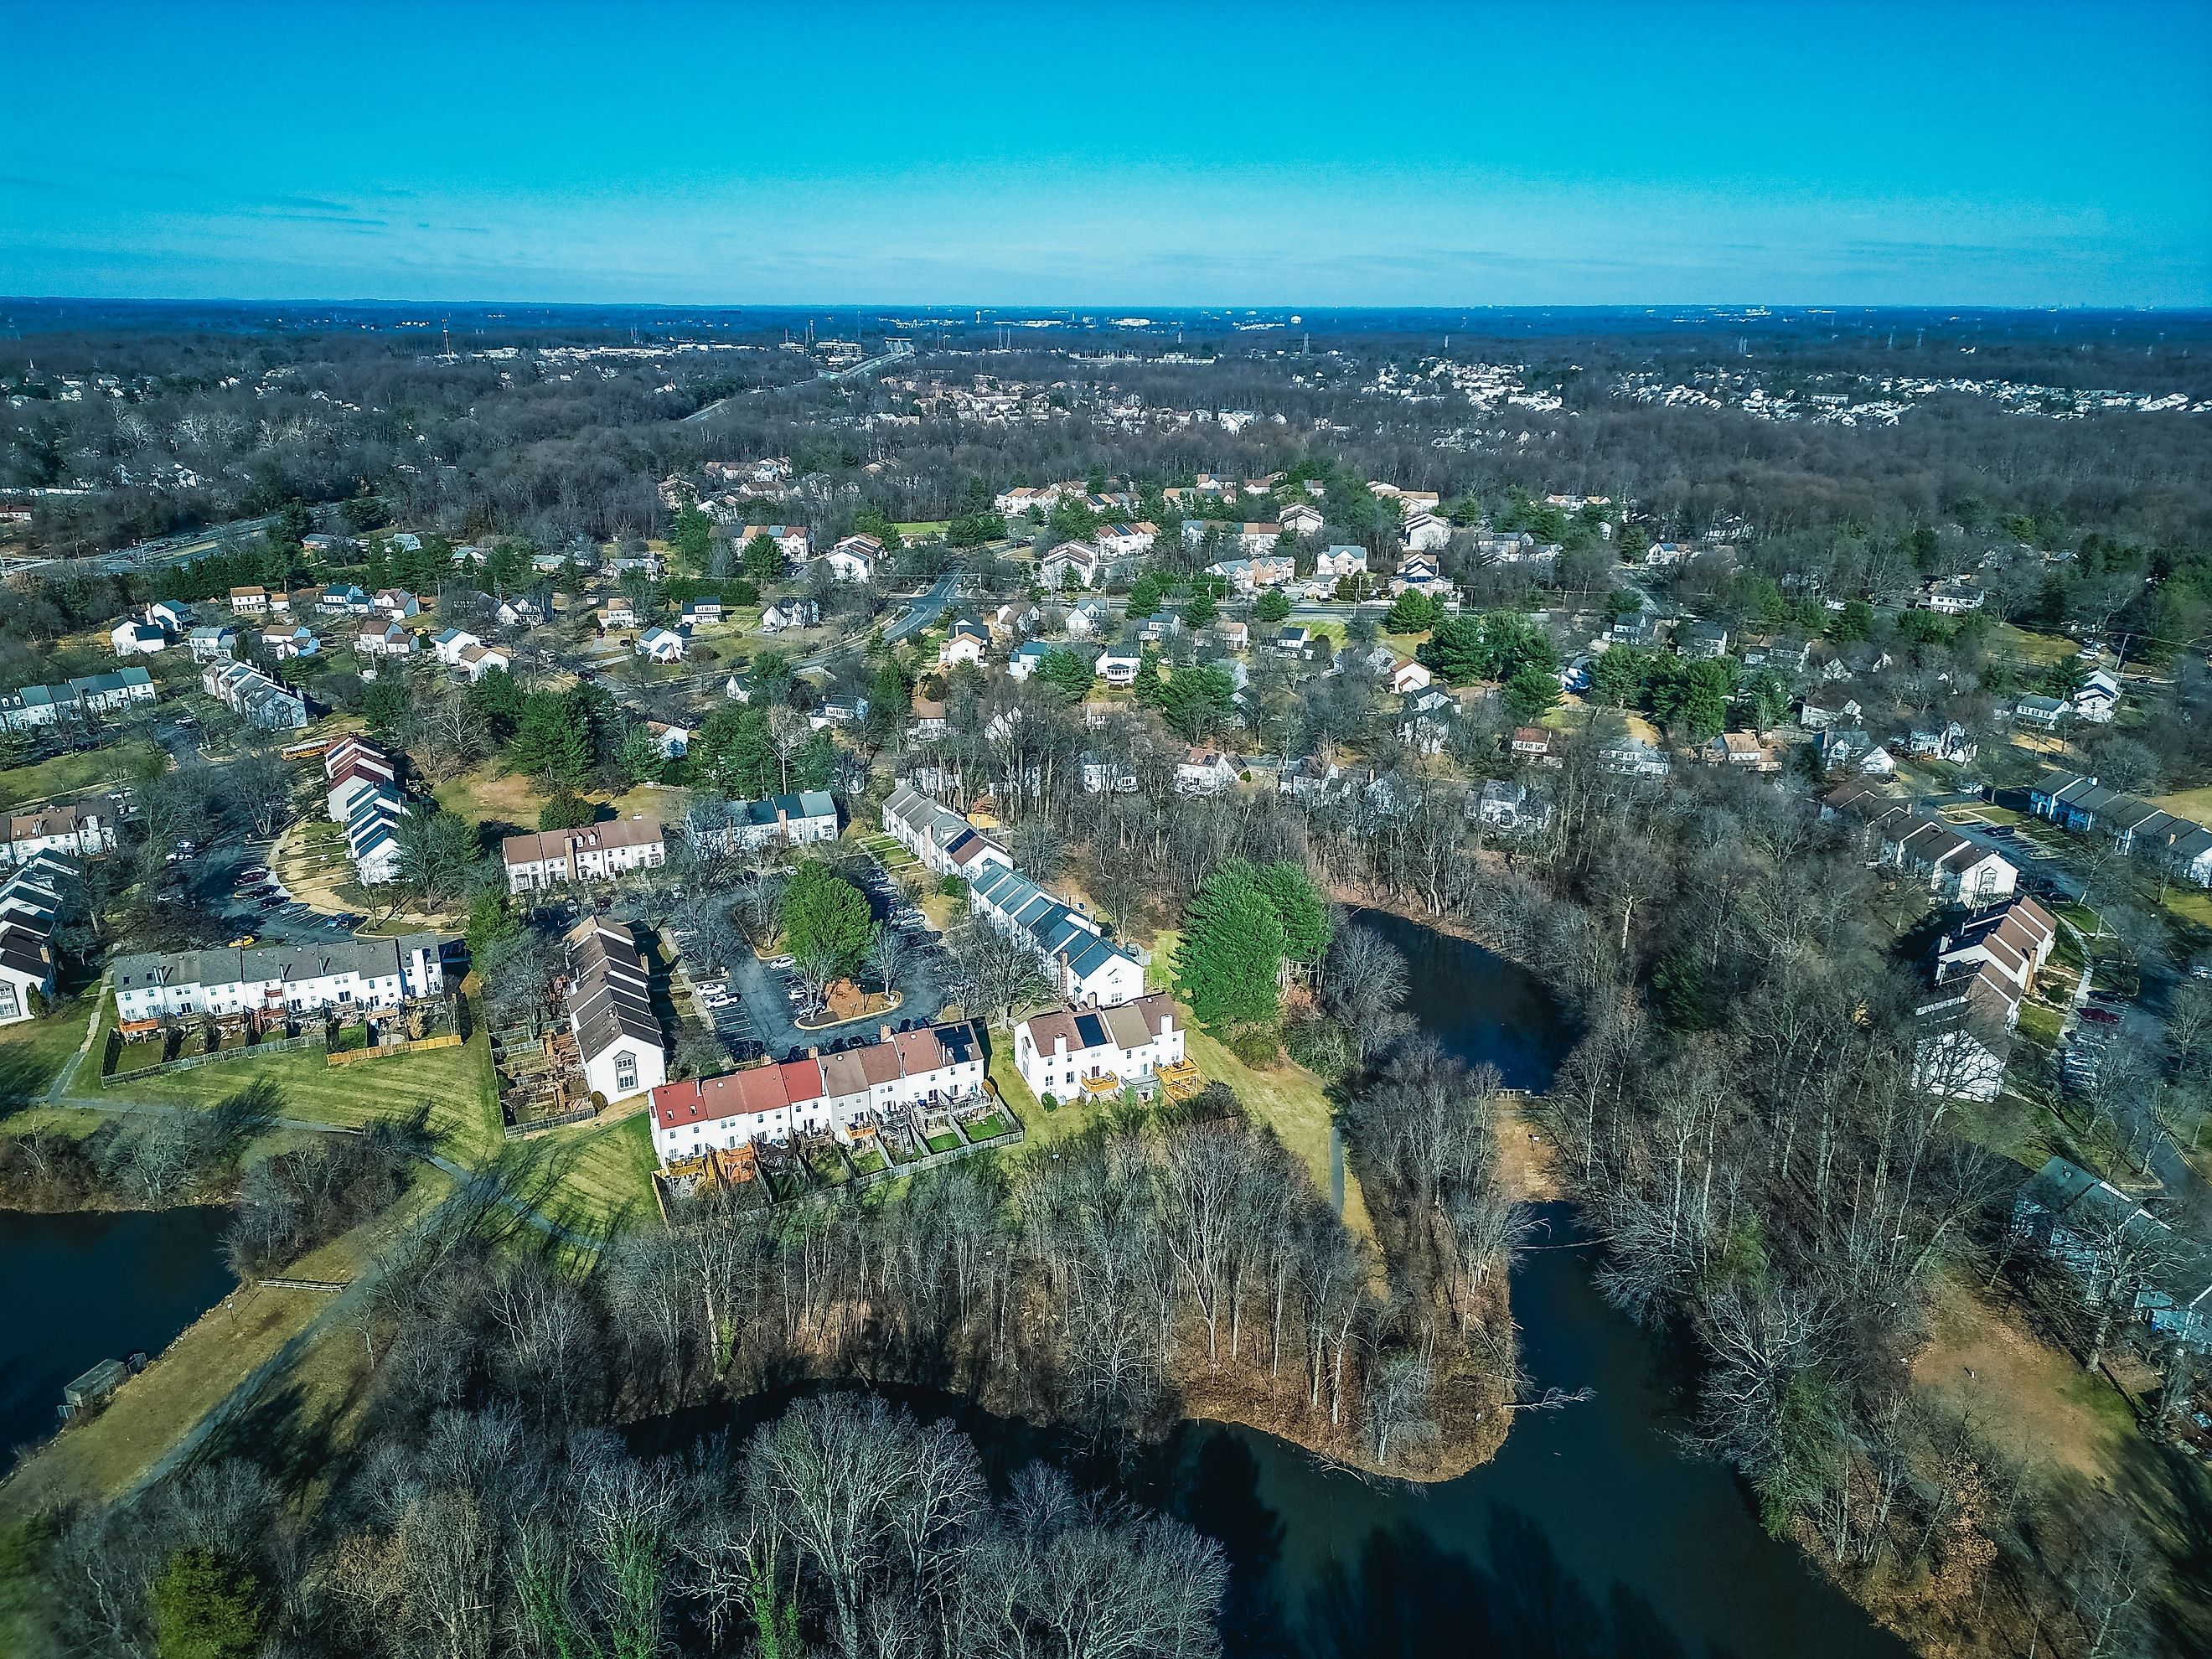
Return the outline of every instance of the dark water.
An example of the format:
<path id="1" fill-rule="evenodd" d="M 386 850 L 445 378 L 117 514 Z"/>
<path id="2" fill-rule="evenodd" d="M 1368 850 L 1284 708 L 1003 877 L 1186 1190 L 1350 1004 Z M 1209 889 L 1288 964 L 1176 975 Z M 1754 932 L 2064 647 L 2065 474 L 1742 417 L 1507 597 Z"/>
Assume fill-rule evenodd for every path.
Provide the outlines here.
<path id="1" fill-rule="evenodd" d="M 17 1449 L 54 1431 L 63 1387 L 104 1358 L 125 1358 L 137 1350 L 154 1355 L 234 1287 L 235 1282 L 221 1256 L 220 1241 L 229 1218 L 225 1209 L 198 1207 L 151 1212 L 32 1214 L 0 1210 L 0 1472 L 13 1465 Z"/>
<path id="2" fill-rule="evenodd" d="M 1407 1006 L 1421 1028 L 1470 1065 L 1495 1066 L 1507 1088 L 1544 1091 L 1579 1035 L 1536 976 L 1517 964 L 1480 947 L 1390 913 L 1356 908 L 1353 920 L 1378 932 L 1402 953 L 1407 960 L 1410 994 Z"/>
<path id="3" fill-rule="evenodd" d="M 1538 1387 L 1595 1388 L 1595 1400 L 1520 1417 L 1498 1457 L 1459 1480 L 1428 1487 L 1376 1481 L 1325 1468 L 1301 1449 L 1254 1431 L 1206 1425 L 1187 1428 L 1166 1495 L 1176 1512 L 1224 1542 L 1237 1569 L 1229 1648 L 1238 1655 L 1309 1652 L 1318 1659 L 1370 1656 L 1462 1655 L 1534 1659 L 1777 1655 L 1804 1659 L 1902 1656 L 1904 1650 L 1808 1568 L 1795 1548 L 1766 1538 L 1724 1468 L 1681 1454 L 1656 1345 L 1595 1294 L 1583 1249 L 1533 1250 L 1515 1273 L 1512 1297 L 1522 1329 L 1522 1361 Z M 1565 1206 L 1548 1206 L 1549 1244 L 1571 1240 L 1571 1216 Z"/>

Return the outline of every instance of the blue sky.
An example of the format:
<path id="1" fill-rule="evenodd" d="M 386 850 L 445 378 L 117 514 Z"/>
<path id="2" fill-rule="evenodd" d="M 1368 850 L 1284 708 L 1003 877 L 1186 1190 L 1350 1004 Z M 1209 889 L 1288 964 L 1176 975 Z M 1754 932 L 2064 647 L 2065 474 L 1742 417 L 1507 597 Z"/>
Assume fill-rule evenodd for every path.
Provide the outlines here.
<path id="1" fill-rule="evenodd" d="M 1505 305 L 1637 303 L 2212 306 L 2212 4 L 1727 4 L 1176 7 L 612 6 L 110 4 L 0 0 L 0 52 L 13 67 L 0 132 L 0 293 L 136 296 L 750 303 Z"/>

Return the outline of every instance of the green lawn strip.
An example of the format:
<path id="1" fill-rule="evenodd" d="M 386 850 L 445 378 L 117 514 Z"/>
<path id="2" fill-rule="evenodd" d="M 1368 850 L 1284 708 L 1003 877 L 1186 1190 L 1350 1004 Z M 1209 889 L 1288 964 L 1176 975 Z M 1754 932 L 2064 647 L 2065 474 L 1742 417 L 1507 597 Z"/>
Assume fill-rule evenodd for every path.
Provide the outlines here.
<path id="1" fill-rule="evenodd" d="M 555 1224 L 587 1238 L 605 1239 L 622 1228 L 658 1217 L 650 1180 L 657 1166 L 647 1114 L 640 1110 L 617 1120 L 550 1132 L 530 1143 L 545 1160 L 544 1197 L 538 1206 Z"/>
<path id="2" fill-rule="evenodd" d="M 11 809 L 23 803 L 58 799 L 101 785 L 127 781 L 143 761 L 155 752 L 149 745 L 132 738 L 100 749 L 72 752 L 0 772 L 0 809 Z"/>

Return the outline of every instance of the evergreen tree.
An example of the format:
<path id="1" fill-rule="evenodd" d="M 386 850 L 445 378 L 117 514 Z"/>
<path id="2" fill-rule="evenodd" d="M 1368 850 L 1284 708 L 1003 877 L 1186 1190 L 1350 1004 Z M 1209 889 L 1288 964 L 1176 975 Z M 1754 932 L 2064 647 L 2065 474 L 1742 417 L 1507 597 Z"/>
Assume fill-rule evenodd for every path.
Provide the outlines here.
<path id="1" fill-rule="evenodd" d="M 1232 860 L 1210 876 L 1187 907 L 1183 937 L 1176 957 L 1176 990 L 1202 1024 L 1213 1029 L 1273 1023 L 1279 1011 L 1279 979 L 1286 946 L 1285 931 L 1274 905 L 1248 863 Z"/>

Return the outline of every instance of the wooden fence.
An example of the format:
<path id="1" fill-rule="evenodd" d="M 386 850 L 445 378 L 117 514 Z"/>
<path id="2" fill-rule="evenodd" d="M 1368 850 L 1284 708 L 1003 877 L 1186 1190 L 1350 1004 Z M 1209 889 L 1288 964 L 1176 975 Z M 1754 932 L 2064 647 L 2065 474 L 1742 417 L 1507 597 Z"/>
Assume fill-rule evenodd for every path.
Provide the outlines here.
<path id="1" fill-rule="evenodd" d="M 450 1032 L 424 1039 L 380 1044 L 356 1049 L 331 1050 L 326 1054 L 327 1063 L 332 1066 L 344 1066 L 410 1052 L 440 1049 L 460 1045 L 465 1039 L 457 1033 Z"/>

